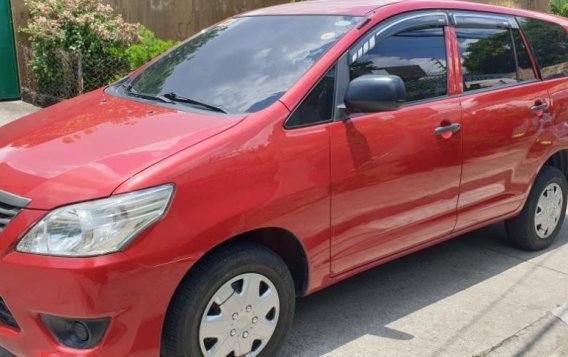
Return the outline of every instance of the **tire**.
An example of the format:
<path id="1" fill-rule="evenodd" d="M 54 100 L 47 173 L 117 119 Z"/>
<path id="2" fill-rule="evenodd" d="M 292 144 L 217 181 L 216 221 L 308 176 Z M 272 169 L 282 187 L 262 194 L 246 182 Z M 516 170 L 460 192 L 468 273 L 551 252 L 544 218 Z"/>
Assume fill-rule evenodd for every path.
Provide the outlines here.
<path id="1" fill-rule="evenodd" d="M 564 221 L 567 202 L 568 186 L 566 178 L 562 171 L 556 168 L 549 166 L 545 166 L 538 175 L 536 179 L 527 201 L 520 215 L 505 222 L 507 234 L 510 241 L 515 245 L 520 248 L 531 251 L 536 251 L 545 249 L 552 245 L 557 237 Z M 541 215 L 539 222 L 542 222 L 542 218 L 550 218 L 540 225 L 537 221 L 537 215 Z M 558 220 L 555 219 L 557 210 L 560 210 Z M 542 196 L 542 201 L 544 204 L 539 205 Z M 558 204 L 561 196 L 562 203 Z M 554 196 L 557 191 L 559 192 L 557 196 Z M 541 207 L 545 207 L 544 211 Z"/>
<path id="2" fill-rule="evenodd" d="M 220 352 L 230 345 L 235 356 L 244 355 L 248 352 L 253 356 L 273 356 L 278 353 L 292 325 L 295 306 L 295 291 L 294 284 L 290 271 L 282 259 L 274 252 L 262 246 L 247 242 L 228 246 L 206 257 L 195 266 L 182 282 L 175 293 L 167 313 L 162 338 L 162 357 L 195 357 L 204 356 L 203 349 L 208 352 Z M 208 327 L 219 327 L 204 320 L 206 311 L 211 320 L 222 323 L 222 336 L 217 339 L 208 337 Z M 272 327 L 273 331 L 270 337 L 253 342 L 251 351 L 241 351 L 240 341 L 246 349 L 257 336 L 267 336 Z M 263 302 L 245 305 L 241 304 L 249 296 L 254 299 L 269 296 Z M 275 305 L 266 315 L 262 316 L 263 306 Z M 255 282 L 259 286 L 259 290 L 243 288 L 247 286 L 255 286 Z M 257 295 L 248 295 L 249 291 L 260 291 Z M 233 321 L 236 312 L 239 317 Z M 257 325 L 253 324 L 255 317 Z M 219 344 L 222 340 L 227 343 Z M 221 355 L 225 357 L 229 352 Z"/>

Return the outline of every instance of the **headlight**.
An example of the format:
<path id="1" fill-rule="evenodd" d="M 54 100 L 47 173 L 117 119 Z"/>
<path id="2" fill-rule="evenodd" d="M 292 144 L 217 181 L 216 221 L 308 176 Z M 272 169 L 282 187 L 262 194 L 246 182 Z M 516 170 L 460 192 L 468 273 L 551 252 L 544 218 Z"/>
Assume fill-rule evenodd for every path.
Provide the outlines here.
<path id="1" fill-rule="evenodd" d="M 166 212 L 174 190 L 173 185 L 164 185 L 158 187 L 114 196 L 109 198 L 62 207 L 51 212 L 34 226 L 18 243 L 16 250 L 20 252 L 53 256 L 86 257 L 108 254 L 119 251 L 136 236 L 149 226 L 161 218 Z"/>

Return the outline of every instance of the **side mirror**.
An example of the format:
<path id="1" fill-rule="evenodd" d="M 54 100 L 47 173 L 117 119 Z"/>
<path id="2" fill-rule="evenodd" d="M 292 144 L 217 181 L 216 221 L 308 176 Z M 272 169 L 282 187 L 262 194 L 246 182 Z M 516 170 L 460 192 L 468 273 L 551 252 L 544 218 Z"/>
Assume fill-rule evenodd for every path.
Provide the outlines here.
<path id="1" fill-rule="evenodd" d="M 400 77 L 393 75 L 375 75 L 369 74 L 357 78 L 349 84 L 345 97 L 345 101 L 346 109 L 351 113 L 369 113 L 398 110 L 401 107 L 406 97 L 406 92 L 404 82 Z"/>

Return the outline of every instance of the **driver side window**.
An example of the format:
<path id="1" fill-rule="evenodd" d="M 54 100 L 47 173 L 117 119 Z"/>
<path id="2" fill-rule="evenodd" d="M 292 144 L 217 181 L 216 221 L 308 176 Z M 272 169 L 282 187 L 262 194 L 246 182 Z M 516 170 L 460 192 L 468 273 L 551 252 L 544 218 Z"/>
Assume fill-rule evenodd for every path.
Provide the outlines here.
<path id="1" fill-rule="evenodd" d="M 447 95 L 447 65 L 445 39 L 443 28 L 439 27 L 405 31 L 398 33 L 379 42 L 371 49 L 350 65 L 350 80 L 367 74 L 384 75 L 396 75 L 402 79 L 406 88 L 406 101 L 409 102 L 428 99 Z"/>

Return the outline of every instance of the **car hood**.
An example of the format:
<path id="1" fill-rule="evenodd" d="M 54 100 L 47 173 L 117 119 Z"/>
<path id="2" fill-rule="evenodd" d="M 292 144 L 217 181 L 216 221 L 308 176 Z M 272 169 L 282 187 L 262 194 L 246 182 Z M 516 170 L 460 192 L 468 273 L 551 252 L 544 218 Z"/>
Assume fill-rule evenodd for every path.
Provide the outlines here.
<path id="1" fill-rule="evenodd" d="M 169 156 L 209 138 L 238 124 L 245 117 L 179 111 L 111 96 L 101 91 L 96 91 L 30 115 L 0 128 L 0 189 L 32 200 L 28 208 L 37 209 L 49 209 L 70 203 L 108 196 L 123 182 L 137 173 Z"/>

